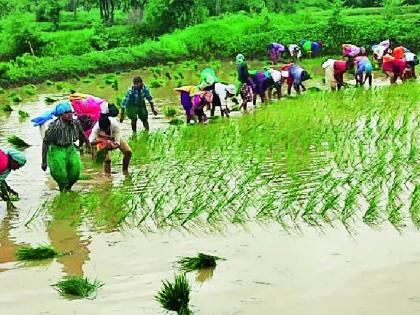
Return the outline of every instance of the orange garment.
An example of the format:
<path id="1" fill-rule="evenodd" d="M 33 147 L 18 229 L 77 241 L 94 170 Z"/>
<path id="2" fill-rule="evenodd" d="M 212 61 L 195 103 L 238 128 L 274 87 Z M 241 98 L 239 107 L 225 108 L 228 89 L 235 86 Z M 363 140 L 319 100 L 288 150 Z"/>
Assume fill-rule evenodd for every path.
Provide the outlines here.
<path id="1" fill-rule="evenodd" d="M 405 48 L 402 46 L 398 46 L 400 47 L 396 47 L 393 51 L 393 57 L 396 59 L 402 59 L 404 56 L 405 52 Z"/>

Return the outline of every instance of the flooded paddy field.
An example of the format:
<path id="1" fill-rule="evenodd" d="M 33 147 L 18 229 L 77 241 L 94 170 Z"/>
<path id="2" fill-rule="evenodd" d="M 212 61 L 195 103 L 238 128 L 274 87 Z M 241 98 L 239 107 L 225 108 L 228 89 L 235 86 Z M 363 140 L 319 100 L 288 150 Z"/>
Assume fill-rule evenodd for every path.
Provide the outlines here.
<path id="1" fill-rule="evenodd" d="M 321 91 L 262 105 L 247 115 L 215 120 L 204 126 L 170 126 L 162 115 L 151 119 L 152 132 L 129 142 L 134 152 L 130 176 L 120 175 L 120 156 L 116 153 L 112 178 L 103 177 L 101 167 L 84 158 L 86 180 L 80 180 L 73 192 L 60 195 L 48 174 L 41 171 L 41 138 L 37 129 L 18 116 L 17 109 L 36 115 L 48 108 L 45 97 L 59 98 L 72 89 L 112 100 L 122 95 L 132 76 L 141 73 L 147 83 L 156 80 L 165 80 L 163 87 L 151 89 L 161 113 L 164 105 L 178 103 L 178 96 L 171 90 L 182 80 L 184 85 L 197 81 L 196 72 L 183 70 L 183 79 L 162 79 L 167 71 L 176 74 L 181 66 L 171 65 L 172 70 L 154 69 L 118 74 L 119 90 L 115 91 L 104 83 L 106 76 L 91 77 L 91 82 L 76 81 L 36 87 L 36 94 L 15 105 L 12 114 L 0 115 L 0 143 L 5 146 L 7 135 L 14 133 L 32 145 L 26 151 L 28 162 L 23 169 L 10 175 L 7 181 L 20 193 L 21 199 L 13 211 L 0 204 L 0 281 L 5 289 L 0 296 L 0 310 L 15 314 L 162 314 L 163 310 L 154 298 L 164 279 L 171 279 L 176 271 L 174 264 L 180 256 L 192 255 L 202 252 L 223 257 L 214 270 L 187 273 L 191 286 L 190 307 L 195 314 L 380 314 L 418 314 L 420 308 L 417 282 L 420 260 L 418 227 L 420 223 L 419 154 L 419 84 L 414 82 L 392 87 L 377 87 L 371 90 L 347 89 L 339 93 L 324 92 L 319 68 L 314 67 L 315 79 L 307 85 L 320 87 Z M 104 282 L 94 300 L 63 299 L 52 286 L 63 276 L 81 275 Z M 36 245 L 49 244 L 68 255 L 40 262 L 28 263 L 16 262 L 15 251 L 24 244 Z M 234 64 L 220 64 L 219 72 L 223 79 L 233 81 Z M 128 138 L 131 132 L 126 121 L 123 134 Z M 381 86 L 386 82 L 378 74 L 375 84 Z M 0 99 L 3 104 L 11 92 L 7 91 Z M 23 88 L 16 92 L 23 95 Z"/>

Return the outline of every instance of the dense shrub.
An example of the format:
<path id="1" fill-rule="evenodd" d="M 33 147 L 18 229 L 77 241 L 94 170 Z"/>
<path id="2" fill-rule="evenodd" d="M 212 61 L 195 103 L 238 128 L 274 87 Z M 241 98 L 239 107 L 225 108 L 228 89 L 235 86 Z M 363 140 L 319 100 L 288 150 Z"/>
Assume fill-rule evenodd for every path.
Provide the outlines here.
<path id="1" fill-rule="evenodd" d="M 310 22 L 309 24 L 297 23 L 302 16 L 296 15 L 289 16 L 270 14 L 251 16 L 244 14 L 228 15 L 222 19 L 210 19 L 208 22 L 161 36 L 158 41 L 147 40 L 141 45 L 124 48 L 117 48 L 105 51 L 91 52 L 77 57 L 71 56 L 62 56 L 54 59 L 49 57 L 37 58 L 31 66 L 21 66 L 14 63 L 9 63 L 10 68 L 7 73 L 0 81 L 1 86 L 14 85 L 29 82 L 37 82 L 47 79 L 63 79 L 74 76 L 75 73 L 80 75 L 95 72 L 109 72 L 126 68 L 134 68 L 171 61 L 200 58 L 232 58 L 239 52 L 244 53 L 248 58 L 265 56 L 267 43 L 275 40 L 285 44 L 297 43 L 302 39 L 321 39 L 326 43 L 324 53 L 339 53 L 342 42 L 347 42 L 368 47 L 384 39 L 389 38 L 402 43 L 413 51 L 420 50 L 417 36 L 420 32 L 420 25 L 418 21 L 418 16 L 408 16 L 390 21 L 385 20 L 380 16 L 343 16 L 340 21 L 341 32 L 338 39 L 336 34 L 331 34 L 331 27 L 329 17 Z"/>

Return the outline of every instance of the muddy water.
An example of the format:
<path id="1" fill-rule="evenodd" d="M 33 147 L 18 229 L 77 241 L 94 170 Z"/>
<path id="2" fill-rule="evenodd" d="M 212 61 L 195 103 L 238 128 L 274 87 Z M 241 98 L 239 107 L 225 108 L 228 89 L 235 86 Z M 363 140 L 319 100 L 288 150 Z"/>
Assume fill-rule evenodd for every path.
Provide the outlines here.
<path id="1" fill-rule="evenodd" d="M 135 229 L 105 234 L 93 231 L 86 225 L 75 226 L 73 220 L 52 214 L 48 221 L 25 225 L 45 198 L 57 193 L 55 183 L 40 168 L 41 139 L 38 130 L 30 125 L 29 120 L 22 121 L 18 118 L 17 109 L 27 111 L 32 117 L 51 107 L 44 103 L 45 96 L 66 97 L 63 93 L 71 88 L 112 100 L 121 95 L 134 75 L 141 74 L 147 83 L 153 80 L 153 73 L 146 69 L 120 74 L 120 91 L 116 92 L 104 83 L 105 76 L 99 76 L 90 83 L 69 80 L 60 91 L 54 86 L 39 85 L 37 96 L 17 106 L 10 116 L 0 116 L 0 144 L 4 145 L 7 134 L 15 134 L 33 145 L 25 151 L 29 162 L 22 171 L 12 173 L 7 181 L 22 195 L 16 210 L 6 210 L 4 203 L 0 203 L 0 282 L 4 286 L 0 298 L 0 310 L 9 314 L 111 314 L 120 313 L 158 314 L 162 312 L 153 298 L 162 280 L 173 276 L 172 262 L 180 255 L 192 255 L 200 251 L 227 257 L 214 272 L 212 279 L 203 283 L 195 280 L 196 275 L 190 274 L 193 288 L 191 303 L 198 314 L 300 314 L 310 312 L 316 314 L 393 314 L 397 313 L 418 314 L 420 306 L 415 283 L 420 257 L 416 244 L 418 237 L 415 231 L 405 231 L 406 235 L 399 235 L 394 230 L 384 231 L 360 230 L 360 234 L 353 237 L 338 229 L 329 230 L 322 234 L 307 230 L 301 235 L 286 235 L 276 226 L 269 227 L 251 226 L 239 231 L 231 230 L 222 235 L 206 235 L 199 231 L 144 235 Z M 105 285 L 94 301 L 69 301 L 60 297 L 51 286 L 64 275 L 83 275 L 103 281 Z M 33 264 L 16 263 L 14 253 L 18 245 L 51 243 L 59 251 L 72 253 L 55 260 Z M 172 90 L 177 80 L 172 80 L 164 87 L 151 90 L 158 106 L 178 103 L 178 96 Z M 223 80 L 233 81 L 234 64 L 222 64 L 219 73 Z M 167 120 L 160 115 L 151 119 L 151 129 L 167 127 Z M 197 81 L 196 73 L 183 68 L 183 84 Z M 100 170 L 86 170 L 98 178 L 99 185 L 110 186 L 110 181 L 100 175 Z M 127 121 L 122 129 L 127 137 L 130 133 Z M 85 189 L 89 184 L 79 183 L 75 190 Z M 384 78 L 377 78 L 376 85 L 386 84 Z M 176 73 L 180 67 L 172 66 L 169 72 Z M 314 80 L 313 86 L 322 86 L 320 80 Z M 121 178 L 118 173 L 113 178 L 116 182 Z M 0 96 L 0 101 L 5 102 L 5 96 Z"/>

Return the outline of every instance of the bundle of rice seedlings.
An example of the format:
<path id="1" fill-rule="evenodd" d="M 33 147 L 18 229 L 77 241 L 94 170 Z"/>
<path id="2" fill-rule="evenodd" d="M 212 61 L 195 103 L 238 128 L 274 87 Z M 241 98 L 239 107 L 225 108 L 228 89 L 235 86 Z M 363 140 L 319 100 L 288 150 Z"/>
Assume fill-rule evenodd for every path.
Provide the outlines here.
<path id="1" fill-rule="evenodd" d="M 82 83 L 91 83 L 93 80 L 90 78 L 84 78 L 82 81 Z"/>
<path id="2" fill-rule="evenodd" d="M 165 310 L 169 311 L 173 311 L 180 315 L 188 315 L 192 314 L 188 307 L 190 291 L 191 291 L 190 285 L 184 273 L 181 275 L 176 275 L 173 283 L 166 281 L 162 281 L 163 286 L 162 287 L 155 297 L 155 298 L 161 305 Z"/>
<path id="3" fill-rule="evenodd" d="M 225 259 L 215 256 L 200 253 L 195 257 L 181 257 L 178 261 L 177 263 L 178 269 L 184 272 L 189 272 L 202 269 L 211 268 L 215 268 L 217 264 L 217 260 L 225 260 Z"/>
<path id="4" fill-rule="evenodd" d="M 17 259 L 21 261 L 32 260 L 36 260 L 47 259 L 56 257 L 60 255 L 60 253 L 50 246 L 48 245 L 45 245 L 37 247 L 34 248 L 30 246 L 25 246 L 19 247 L 16 251 L 16 255 Z"/>
<path id="5" fill-rule="evenodd" d="M 7 104 L 5 105 L 1 105 L 0 107 L 0 111 L 7 112 L 12 112 L 13 110 L 11 106 Z"/>
<path id="6" fill-rule="evenodd" d="M 165 82 L 161 79 L 156 79 L 152 81 L 151 80 L 150 87 L 153 88 L 158 88 L 163 86 Z"/>
<path id="7" fill-rule="evenodd" d="M 19 95 L 15 94 L 11 96 L 11 100 L 16 103 L 18 103 L 22 102 L 22 99 Z"/>
<path id="8" fill-rule="evenodd" d="M 29 117 L 29 114 L 25 111 L 19 110 L 18 113 L 20 118 L 25 118 Z"/>
<path id="9" fill-rule="evenodd" d="M 177 107 L 176 107 L 172 105 L 165 105 L 163 109 L 163 114 L 164 112 L 165 117 L 174 117 L 177 113 Z"/>
<path id="10" fill-rule="evenodd" d="M 7 140 L 9 143 L 19 148 L 26 148 L 30 146 L 30 145 L 23 140 L 17 136 L 16 135 L 12 135 L 8 137 Z"/>
<path id="11" fill-rule="evenodd" d="M 50 86 L 54 84 L 55 83 L 50 80 L 47 80 L 45 81 L 46 85 Z"/>
<path id="12" fill-rule="evenodd" d="M 170 120 L 169 124 L 172 125 L 176 126 L 184 124 L 184 121 L 182 119 L 176 118 L 174 118 Z"/>
<path id="13" fill-rule="evenodd" d="M 31 96 L 36 94 L 36 87 L 33 85 L 29 85 L 24 88 L 24 92 L 28 95 L 32 95 Z"/>
<path id="14" fill-rule="evenodd" d="M 86 278 L 78 276 L 71 276 L 61 280 L 56 284 L 54 285 L 57 289 L 62 295 L 70 295 L 79 297 L 84 298 L 88 298 L 100 288 L 104 284 L 96 280 L 92 281 Z"/>
<path id="15" fill-rule="evenodd" d="M 51 97 L 47 96 L 45 99 L 45 102 L 48 103 L 53 103 L 57 101 L 58 100 Z"/>
<path id="16" fill-rule="evenodd" d="M 60 82 L 56 84 L 57 91 L 58 90 L 62 90 L 64 87 L 64 83 Z"/>

